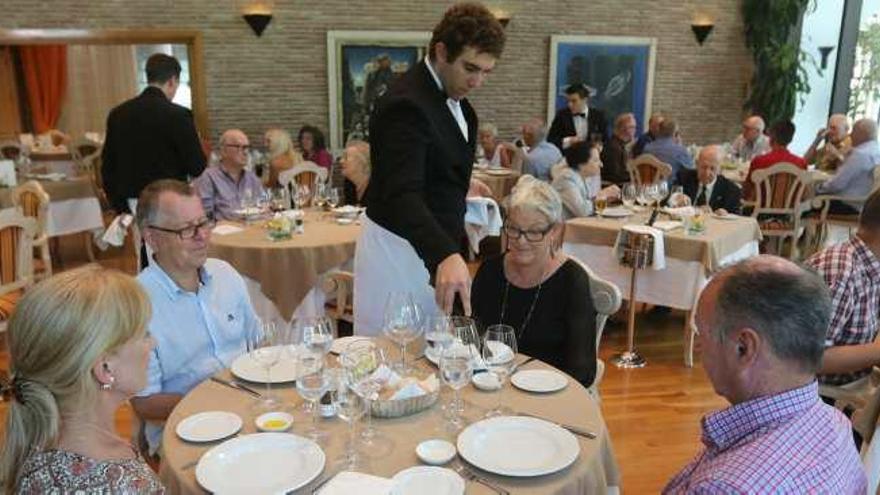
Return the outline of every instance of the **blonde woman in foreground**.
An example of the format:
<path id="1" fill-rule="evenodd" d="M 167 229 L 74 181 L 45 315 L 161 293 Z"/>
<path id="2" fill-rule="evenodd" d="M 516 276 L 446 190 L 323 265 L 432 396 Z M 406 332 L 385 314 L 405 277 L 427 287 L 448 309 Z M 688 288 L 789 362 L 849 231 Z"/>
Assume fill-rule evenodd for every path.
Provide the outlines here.
<path id="1" fill-rule="evenodd" d="M 150 304 L 145 294 L 134 279 L 121 273 L 90 265 L 57 275 L 39 284 L 24 295 L 10 321 L 7 336 L 11 360 L 10 381 L 2 384 L 4 395 L 10 400 L 0 458 L 0 479 L 5 493 L 165 493 L 161 483 L 129 442 L 118 436 L 114 429 L 114 415 L 120 405 L 146 385 L 146 368 L 154 341 L 144 332 L 150 317 Z"/>

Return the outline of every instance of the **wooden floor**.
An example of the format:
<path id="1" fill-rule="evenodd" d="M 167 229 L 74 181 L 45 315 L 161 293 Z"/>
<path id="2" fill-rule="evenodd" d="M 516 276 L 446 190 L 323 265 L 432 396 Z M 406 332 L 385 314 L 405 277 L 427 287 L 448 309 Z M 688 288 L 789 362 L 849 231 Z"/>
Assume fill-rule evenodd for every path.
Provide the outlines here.
<path id="1" fill-rule="evenodd" d="M 725 406 L 725 401 L 715 395 L 699 363 L 690 369 L 684 367 L 682 357 L 682 313 L 657 318 L 649 314 L 640 315 L 637 325 L 637 347 L 649 363 L 646 368 L 622 371 L 609 364 L 600 388 L 604 417 L 611 433 L 616 456 L 621 472 L 623 493 L 655 493 L 698 451 L 700 434 L 699 420 L 705 413 Z M 62 238 L 60 245 L 60 260 L 56 259 L 56 265 L 61 271 L 87 263 L 81 248 L 81 238 Z M 607 361 L 625 343 L 625 327 L 621 324 L 612 324 L 606 330 L 599 356 Z M 135 268 L 134 257 L 124 255 L 120 249 L 98 254 L 101 265 L 133 273 Z M 128 438 L 131 412 L 127 404 L 117 414 L 117 427 L 121 434 Z M 9 370 L 9 357 L 4 346 L 0 345 L 0 370 Z M 6 405 L 0 402 L 0 417 L 5 425 Z"/>

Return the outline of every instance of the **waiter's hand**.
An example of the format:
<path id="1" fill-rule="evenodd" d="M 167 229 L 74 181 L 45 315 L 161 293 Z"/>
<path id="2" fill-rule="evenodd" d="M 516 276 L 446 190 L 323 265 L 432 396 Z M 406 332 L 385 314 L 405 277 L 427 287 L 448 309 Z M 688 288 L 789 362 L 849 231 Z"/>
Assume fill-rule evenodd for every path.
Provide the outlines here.
<path id="1" fill-rule="evenodd" d="M 453 254 L 444 259 L 437 267 L 435 289 L 435 300 L 444 313 L 451 315 L 456 293 L 460 296 L 465 316 L 471 316 L 471 302 L 470 298 L 471 280 L 470 273 L 464 260 L 460 254 Z"/>

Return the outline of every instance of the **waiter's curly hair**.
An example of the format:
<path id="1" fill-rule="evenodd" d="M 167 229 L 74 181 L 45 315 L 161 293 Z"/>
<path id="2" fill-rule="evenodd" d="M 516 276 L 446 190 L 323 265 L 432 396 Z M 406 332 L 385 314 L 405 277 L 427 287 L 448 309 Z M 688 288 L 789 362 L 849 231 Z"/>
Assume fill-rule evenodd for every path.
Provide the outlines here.
<path id="1" fill-rule="evenodd" d="M 447 50 L 447 62 L 452 62 L 464 51 L 465 47 L 474 47 L 478 53 L 487 53 L 499 59 L 504 49 L 506 38 L 504 29 L 498 20 L 484 5 L 477 3 L 458 3 L 449 8 L 440 22 L 434 28 L 429 50 L 432 60 L 435 56 L 434 51 L 437 42 L 443 42 Z"/>

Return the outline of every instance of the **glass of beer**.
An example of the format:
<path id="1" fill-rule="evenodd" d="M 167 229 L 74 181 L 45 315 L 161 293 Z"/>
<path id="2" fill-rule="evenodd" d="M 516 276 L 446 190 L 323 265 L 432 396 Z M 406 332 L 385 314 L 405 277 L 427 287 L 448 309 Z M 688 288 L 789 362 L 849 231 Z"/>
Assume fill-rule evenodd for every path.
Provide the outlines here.
<path id="1" fill-rule="evenodd" d="M 604 211 L 607 205 L 607 199 L 603 196 L 597 196 L 594 201 L 595 210 L 599 217 L 602 217 Z"/>

